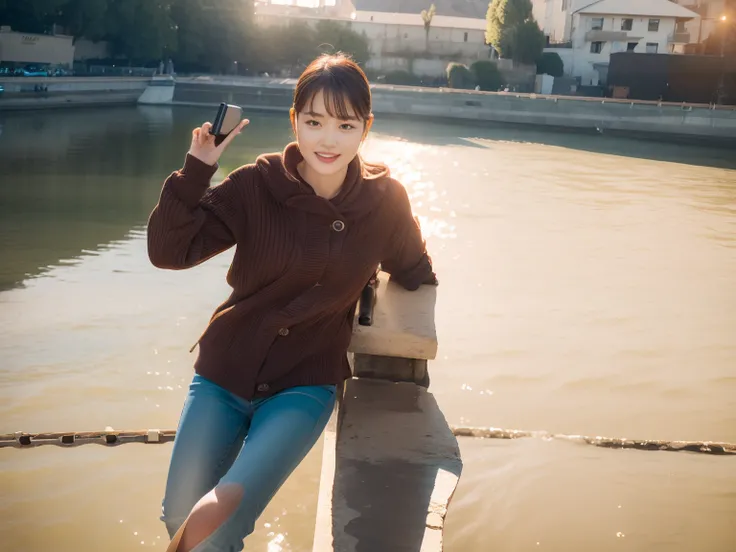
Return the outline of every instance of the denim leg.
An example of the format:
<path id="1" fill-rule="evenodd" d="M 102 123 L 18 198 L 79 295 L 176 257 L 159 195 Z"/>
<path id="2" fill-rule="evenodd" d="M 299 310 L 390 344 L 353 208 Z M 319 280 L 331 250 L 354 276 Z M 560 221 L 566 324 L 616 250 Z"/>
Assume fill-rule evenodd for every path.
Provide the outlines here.
<path id="1" fill-rule="evenodd" d="M 171 538 L 183 523 L 196 503 L 213 488 L 230 467 L 238 454 L 249 426 L 252 409 L 249 402 L 239 398 L 199 375 L 194 376 L 182 412 L 173 448 L 162 507 L 162 519 Z"/>
<path id="2" fill-rule="evenodd" d="M 277 491 L 314 445 L 324 429 L 332 412 L 335 401 L 335 386 L 303 386 L 287 389 L 262 401 L 254 401 L 254 411 L 249 432 L 242 450 L 232 466 L 222 478 L 218 485 L 235 484 L 240 485 L 244 493 L 241 502 L 227 520 L 209 536 L 195 547 L 191 552 L 237 552 L 243 549 L 243 539 L 253 532 L 256 521 Z"/>

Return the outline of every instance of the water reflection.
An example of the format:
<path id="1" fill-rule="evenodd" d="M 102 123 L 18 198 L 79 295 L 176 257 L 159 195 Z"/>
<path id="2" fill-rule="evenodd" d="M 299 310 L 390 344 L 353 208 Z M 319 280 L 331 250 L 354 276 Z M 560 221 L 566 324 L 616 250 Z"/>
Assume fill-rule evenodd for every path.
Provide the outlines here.
<path id="1" fill-rule="evenodd" d="M 94 250 L 112 241 L 125 238 L 132 228 L 144 224 L 158 198 L 163 178 L 181 165 L 193 127 L 210 117 L 209 109 L 180 109 L 175 117 L 171 108 L 123 107 L 104 111 L 81 109 L 3 114 L 2 118 L 3 132 L 0 138 L 0 164 L 3 168 L 0 189 L 0 243 L 6 260 L 0 269 L 0 291 L 21 285 L 24 279 L 43 273 L 58 262 L 73 259 L 86 250 Z M 222 159 L 222 167 L 234 167 L 253 160 L 262 151 L 281 149 L 289 136 L 288 119 L 256 118 L 249 129 L 250 139 L 238 140 Z"/>
<path id="2" fill-rule="evenodd" d="M 180 166 L 194 126 L 212 117 L 209 109 L 140 106 L 136 108 L 86 109 L 12 113 L 0 115 L 0 164 L 3 168 L 0 183 L 0 242 L 6 261 L 0 268 L 0 290 L 20 286 L 25 279 L 45 272 L 50 266 L 76 258 L 84 250 L 94 250 L 114 240 L 124 239 L 132 228 L 145 224 L 166 175 Z M 426 202 L 433 216 L 420 215 L 420 221 L 429 236 L 454 237 L 453 217 L 457 214 L 435 190 L 436 175 L 423 170 L 426 160 L 433 160 L 440 146 L 457 146 L 464 149 L 479 148 L 477 155 L 503 156 L 503 151 L 517 142 L 539 147 L 543 144 L 609 154 L 597 160 L 596 174 L 584 174 L 593 170 L 589 164 L 577 168 L 546 154 L 538 177 L 562 187 L 590 193 L 576 195 L 577 202 L 632 202 L 637 194 L 680 194 L 683 186 L 699 198 L 698 208 L 731 216 L 736 193 L 731 171 L 723 171 L 721 182 L 710 182 L 708 187 L 701 187 L 696 166 L 736 167 L 736 159 L 722 150 L 653 143 L 643 143 L 607 136 L 593 136 L 489 125 L 451 125 L 435 122 L 380 119 L 375 128 L 379 140 L 369 142 L 368 154 L 387 163 L 410 191 L 414 206 L 421 210 Z M 221 162 L 224 172 L 251 161 L 262 152 L 280 150 L 291 138 L 288 120 L 284 114 L 253 113 L 250 127 L 226 153 Z M 691 171 L 684 169 L 664 187 L 654 165 L 648 174 L 627 170 L 619 155 L 695 164 Z M 482 178 L 491 183 L 502 175 L 484 171 Z M 733 247 L 733 238 L 723 239 L 723 245 Z M 600 186 L 608 178 L 616 186 Z M 447 160 L 459 171 L 458 160 Z"/>
<path id="3" fill-rule="evenodd" d="M 379 119 L 365 152 L 366 158 L 385 161 L 408 188 L 442 281 L 436 307 L 440 352 L 432 364 L 433 392 L 450 423 L 650 438 L 735 440 L 736 402 L 733 275 L 736 271 L 734 197 L 736 171 L 725 170 L 731 152 L 691 149 L 610 139 L 430 122 Z M 209 109 L 122 109 L 0 114 L 0 242 L 3 253 L 0 281 L 5 289 L 25 283 L 25 289 L 0 293 L 0 423 L 2 432 L 176 426 L 194 358 L 187 351 L 227 290 L 228 253 L 185 272 L 153 269 L 146 257 L 145 224 L 165 176 L 181 165 L 192 127 L 211 116 Z M 634 550 L 730 550 L 735 497 L 732 464 L 716 458 L 600 450 L 532 439 L 513 442 L 462 440 L 465 469 L 448 519 L 447 550 L 618 550 L 623 543 Z M 23 454 L 0 454 L 0 487 L 6 491 L 0 510 L 7 550 L 104 550 L 122 552 L 143 546 L 164 550 L 159 513 L 170 447 L 128 447 L 112 450 L 83 447 L 63 451 L 46 447 Z M 262 517 L 248 546 L 260 550 L 310 550 L 322 451 L 318 446 L 285 484 Z M 288 119 L 284 114 L 253 114 L 250 126 L 223 158 L 221 175 L 265 151 L 279 150 L 290 138 Z M 47 269 L 46 277 L 26 279 Z"/>

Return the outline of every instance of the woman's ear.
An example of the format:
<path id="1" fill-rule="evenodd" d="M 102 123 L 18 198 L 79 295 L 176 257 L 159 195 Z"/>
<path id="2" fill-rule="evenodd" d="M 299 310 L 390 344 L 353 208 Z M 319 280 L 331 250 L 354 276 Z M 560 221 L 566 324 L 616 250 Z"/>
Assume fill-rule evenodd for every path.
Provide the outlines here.
<path id="1" fill-rule="evenodd" d="M 374 121 L 374 115 L 371 113 L 369 117 L 366 121 L 364 126 L 364 130 L 362 140 L 365 140 L 371 128 Z"/>
<path id="2" fill-rule="evenodd" d="M 289 115 L 290 113 L 290 119 L 293 131 L 295 136 L 297 135 L 296 120 L 296 112 L 293 106 L 290 110 Z"/>

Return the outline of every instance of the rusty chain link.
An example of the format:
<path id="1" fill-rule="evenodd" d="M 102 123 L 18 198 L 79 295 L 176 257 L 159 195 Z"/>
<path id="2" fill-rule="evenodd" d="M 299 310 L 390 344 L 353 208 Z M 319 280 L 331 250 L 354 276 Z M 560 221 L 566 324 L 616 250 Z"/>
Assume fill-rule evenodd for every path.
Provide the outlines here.
<path id="1" fill-rule="evenodd" d="M 173 442 L 177 430 L 160 430 L 156 429 L 133 431 L 118 431 L 108 428 L 103 431 L 79 432 L 16 433 L 0 435 L 0 448 L 10 447 L 15 448 L 32 448 L 45 445 L 53 445 L 65 447 L 73 447 L 88 444 L 96 444 L 108 446 L 115 446 L 128 443 L 139 443 L 148 444 Z"/>
<path id="2" fill-rule="evenodd" d="M 471 437 L 487 439 L 506 439 L 535 438 L 560 440 L 612 449 L 629 449 L 651 451 L 688 452 L 716 455 L 736 455 L 736 444 L 723 442 L 645 440 L 558 434 L 553 434 L 542 431 L 528 431 L 493 428 L 451 427 L 453 434 L 460 437 Z M 131 431 L 117 431 L 107 427 L 104 431 L 81 432 L 29 433 L 18 432 L 11 434 L 0 434 L 0 448 L 32 448 L 45 445 L 52 445 L 64 447 L 73 447 L 88 444 L 115 446 L 128 443 L 157 444 L 173 442 L 176 434 L 176 430 L 163 430 L 155 429 Z"/>

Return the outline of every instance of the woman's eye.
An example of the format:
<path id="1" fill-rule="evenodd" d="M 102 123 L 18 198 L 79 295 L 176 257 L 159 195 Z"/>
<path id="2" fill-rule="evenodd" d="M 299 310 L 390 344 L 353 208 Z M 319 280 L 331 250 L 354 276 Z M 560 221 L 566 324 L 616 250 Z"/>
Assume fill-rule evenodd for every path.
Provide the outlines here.
<path id="1" fill-rule="evenodd" d="M 307 126 L 318 126 L 319 124 L 319 122 L 315 120 L 310 120 L 306 122 Z"/>
<path id="2" fill-rule="evenodd" d="M 351 130 L 355 128 L 354 126 L 348 123 L 342 124 L 340 128 L 344 130 Z"/>

